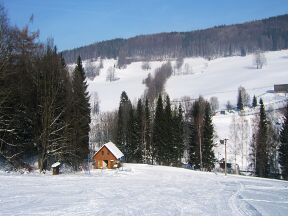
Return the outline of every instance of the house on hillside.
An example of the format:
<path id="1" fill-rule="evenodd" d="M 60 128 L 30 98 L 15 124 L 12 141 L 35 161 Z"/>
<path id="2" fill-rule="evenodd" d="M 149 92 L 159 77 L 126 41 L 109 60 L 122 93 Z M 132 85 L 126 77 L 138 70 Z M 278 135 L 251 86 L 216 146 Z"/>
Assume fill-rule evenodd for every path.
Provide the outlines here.
<path id="1" fill-rule="evenodd" d="M 279 85 L 274 85 L 274 92 L 277 93 L 288 93 L 288 84 L 277 84 Z"/>
<path id="2" fill-rule="evenodd" d="M 95 168 L 98 169 L 106 168 L 111 169 L 118 167 L 119 165 L 120 160 L 124 157 L 124 154 L 118 149 L 114 143 L 110 142 L 109 142 L 105 144 L 94 154 L 93 159 L 95 162 Z"/>

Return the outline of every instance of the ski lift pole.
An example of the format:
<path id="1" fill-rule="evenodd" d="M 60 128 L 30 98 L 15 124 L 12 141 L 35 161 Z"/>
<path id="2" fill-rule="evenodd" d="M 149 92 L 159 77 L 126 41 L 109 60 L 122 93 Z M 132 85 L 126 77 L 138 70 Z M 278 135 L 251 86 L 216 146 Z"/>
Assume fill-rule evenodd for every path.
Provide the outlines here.
<path id="1" fill-rule="evenodd" d="M 227 157 L 226 144 L 228 139 L 226 138 L 219 141 L 221 142 L 219 143 L 224 144 L 225 148 L 225 177 L 227 174 Z"/>

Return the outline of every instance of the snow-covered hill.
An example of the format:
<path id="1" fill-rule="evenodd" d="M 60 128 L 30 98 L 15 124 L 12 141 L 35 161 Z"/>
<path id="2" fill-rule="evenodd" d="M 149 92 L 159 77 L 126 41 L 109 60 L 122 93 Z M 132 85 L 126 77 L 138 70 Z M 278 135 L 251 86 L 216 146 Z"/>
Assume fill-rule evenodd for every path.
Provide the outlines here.
<path id="1" fill-rule="evenodd" d="M 288 50 L 281 50 L 283 51 L 267 52 L 265 54 L 268 63 L 261 69 L 257 69 L 253 64 L 254 60 L 254 55 L 248 55 L 244 57 L 238 56 L 214 59 L 209 61 L 203 58 L 186 58 L 183 63 L 181 69 L 175 69 L 174 73 L 178 74 L 169 78 L 166 84 L 165 89 L 172 100 L 177 100 L 185 96 L 193 98 L 198 98 L 200 94 L 208 100 L 213 96 L 218 98 L 220 105 L 220 109 L 224 109 L 228 99 L 235 107 L 236 103 L 238 87 L 243 85 L 252 98 L 254 94 L 259 98 L 263 98 L 266 109 L 274 110 L 285 105 L 286 95 L 273 93 L 274 84 L 281 84 L 288 83 Z M 100 111 L 110 111 L 118 109 L 121 91 L 126 91 L 132 103 L 142 96 L 146 88 L 142 81 L 147 77 L 149 73 L 154 74 L 156 68 L 158 68 L 168 61 L 154 61 L 150 62 L 151 69 L 147 70 L 142 70 L 142 62 L 135 62 L 130 64 L 124 69 L 120 69 L 116 68 L 117 62 L 116 60 L 107 59 L 103 61 L 103 69 L 100 70 L 100 75 L 93 80 L 88 80 L 89 86 L 89 91 L 91 95 L 91 101 L 94 97 L 94 92 L 97 92 L 100 100 Z M 240 116 L 230 113 L 227 115 L 222 115 L 218 114 L 213 117 L 213 121 L 218 139 L 228 138 L 230 139 L 227 144 L 228 162 L 235 163 L 235 146 L 231 138 L 230 127 L 233 116 L 237 118 Z M 248 132 L 246 140 L 242 142 L 243 148 L 237 150 L 236 163 L 240 165 L 240 170 L 246 170 L 248 163 L 247 159 L 249 155 L 249 146 L 252 135 L 252 125 L 254 121 L 254 115 L 258 111 L 246 109 L 245 114 L 242 120 L 247 121 Z M 215 155 L 218 160 L 224 158 L 224 145 L 218 145 L 215 149 Z M 111 68 L 115 68 L 117 80 L 112 82 L 106 81 L 107 73 Z M 99 61 L 94 61 L 89 60 L 84 62 L 84 66 L 91 64 L 95 66 L 99 65 Z M 173 69 L 176 62 L 171 61 Z"/>
<path id="2" fill-rule="evenodd" d="M 13 215 L 106 215 L 132 216 L 157 215 L 162 216 L 173 215 L 219 215 L 223 216 L 246 215 L 287 215 L 288 199 L 288 182 L 284 181 L 238 176 L 207 173 L 178 168 L 144 165 L 126 164 L 123 170 L 92 170 L 90 175 L 78 173 L 66 175 L 52 176 L 48 173 L 44 174 L 27 174 L 27 175 L 0 173 L 0 214 L 4 216 Z"/>
<path id="3" fill-rule="evenodd" d="M 266 52 L 265 55 L 268 63 L 261 70 L 257 70 L 255 65 L 253 65 L 253 55 L 248 55 L 244 57 L 237 56 L 214 59 L 209 61 L 202 58 L 185 58 L 182 66 L 181 71 L 189 70 L 191 74 L 185 75 L 172 76 L 167 82 L 165 88 L 171 99 L 178 99 L 184 96 L 189 96 L 196 99 L 200 94 L 208 99 L 213 96 L 219 97 L 220 107 L 224 107 L 229 99 L 232 103 L 236 103 L 237 94 L 237 90 L 240 85 L 246 88 L 249 94 L 258 96 L 262 95 L 268 91 L 273 89 L 274 84 L 288 83 L 288 50 L 282 50 L 284 51 Z M 142 70 L 142 62 L 135 62 L 129 65 L 124 69 L 119 69 L 115 68 L 118 80 L 113 82 L 106 81 L 107 72 L 117 64 L 117 60 L 105 59 L 103 63 L 104 68 L 100 70 L 100 75 L 96 77 L 93 81 L 89 80 L 89 91 L 93 96 L 93 92 L 97 92 L 100 99 L 100 111 L 110 111 L 118 108 L 121 91 L 126 91 L 132 102 L 136 99 L 140 98 L 146 88 L 142 81 L 147 77 L 148 73 L 153 74 L 156 68 L 157 68 L 167 61 L 160 61 L 150 62 L 151 70 Z M 96 65 L 100 62 L 96 62 L 91 63 Z M 175 61 L 170 61 L 174 65 Z M 83 62 L 84 66 L 88 62 Z M 273 100 L 270 96 L 268 100 Z"/>

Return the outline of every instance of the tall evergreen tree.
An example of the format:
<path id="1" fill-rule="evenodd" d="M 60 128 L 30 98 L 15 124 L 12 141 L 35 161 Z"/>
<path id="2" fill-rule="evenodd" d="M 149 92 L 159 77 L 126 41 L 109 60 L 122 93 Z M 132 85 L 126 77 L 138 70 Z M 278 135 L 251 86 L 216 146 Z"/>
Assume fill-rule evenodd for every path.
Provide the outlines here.
<path id="1" fill-rule="evenodd" d="M 151 161 L 152 152 L 151 143 L 152 138 L 151 123 L 151 119 L 149 105 L 148 98 L 146 98 L 145 103 L 145 110 L 144 127 L 144 162 L 146 163 L 150 163 Z"/>
<path id="2" fill-rule="evenodd" d="M 240 88 L 239 90 L 238 88 L 238 93 L 237 104 L 237 108 L 239 111 L 243 110 L 244 106 L 243 99 L 241 92 Z"/>
<path id="3" fill-rule="evenodd" d="M 257 105 L 257 99 L 255 95 L 253 97 L 252 106 L 253 108 L 257 107 L 258 103 Z"/>
<path id="4" fill-rule="evenodd" d="M 165 138 L 163 140 L 163 138 L 165 135 L 165 130 L 163 126 L 165 121 L 164 117 L 163 102 L 162 97 L 160 94 L 157 101 L 157 103 L 155 115 L 153 127 L 152 142 L 152 146 L 151 144 L 152 150 L 152 164 L 153 164 L 155 160 L 160 163 L 162 162 L 163 158 L 163 152 L 165 144 L 164 142 Z"/>
<path id="5" fill-rule="evenodd" d="M 80 162 L 87 158 L 89 153 L 89 135 L 90 127 L 89 125 L 91 121 L 90 112 L 90 108 L 89 97 L 87 89 L 87 85 L 86 78 L 80 55 L 77 60 L 77 64 L 73 73 L 72 79 L 73 99 L 73 112 L 72 110 L 73 116 L 73 142 L 77 149 L 77 153 L 79 156 Z"/>
<path id="6" fill-rule="evenodd" d="M 137 158 L 136 154 L 138 145 L 137 140 L 137 125 L 135 113 L 132 107 L 129 111 L 129 118 L 127 123 L 126 140 L 125 153 L 126 151 L 126 162 L 133 162 L 133 163 L 137 162 Z"/>
<path id="7" fill-rule="evenodd" d="M 279 163 L 281 167 L 282 175 L 285 180 L 288 180 L 288 105 L 287 103 L 286 110 L 284 120 L 280 134 L 280 138 L 279 157 Z"/>
<path id="8" fill-rule="evenodd" d="M 183 113 L 181 105 L 181 103 L 178 108 L 178 109 L 179 110 L 175 109 L 173 117 L 173 126 L 172 124 L 173 130 L 173 149 L 172 160 L 173 164 L 178 165 L 181 163 L 181 159 L 183 155 L 184 149 L 184 128 Z"/>
<path id="9" fill-rule="evenodd" d="M 130 116 L 132 108 L 132 105 L 125 91 L 121 92 L 120 103 L 118 111 L 118 117 L 117 126 L 116 141 L 117 147 L 124 153 L 125 159 L 127 156 L 129 157 L 127 154 L 128 151 L 127 146 L 127 142 L 128 136 L 127 138 L 128 128 L 128 123 L 131 116 Z"/>
<path id="10" fill-rule="evenodd" d="M 135 152 L 135 156 L 136 162 L 141 163 L 143 162 L 144 148 L 144 124 L 143 119 L 144 121 L 144 116 L 142 100 L 140 99 L 139 98 L 137 105 L 135 116 L 136 123 L 135 127 L 136 133 L 136 141 L 137 147 Z"/>
<path id="11" fill-rule="evenodd" d="M 172 113 L 170 99 L 168 95 L 167 94 L 165 101 L 166 105 L 164 110 L 163 123 L 162 127 L 164 130 L 164 134 L 162 134 L 162 140 L 164 141 L 161 146 L 161 162 L 166 165 L 171 165 L 172 159 L 173 158 L 175 153 L 174 150 L 174 137 L 173 128 Z"/>
<path id="12" fill-rule="evenodd" d="M 213 152 L 214 142 L 213 140 L 214 136 L 214 127 L 212 121 L 211 110 L 210 105 L 207 101 L 205 108 L 204 120 L 203 125 L 203 168 L 208 169 L 206 170 L 211 171 L 214 167 L 215 159 L 214 150 Z"/>
<path id="13" fill-rule="evenodd" d="M 189 127 L 190 131 L 189 140 L 189 163 L 195 167 L 193 168 L 200 169 L 202 168 L 202 155 L 203 151 L 202 142 L 202 136 L 203 116 L 203 111 L 204 101 L 201 97 L 193 103 L 189 114 L 190 116 Z"/>
<path id="14" fill-rule="evenodd" d="M 268 153 L 268 147 L 267 126 L 267 121 L 264 104 L 262 99 L 260 99 L 260 114 L 258 128 L 256 140 L 256 175 L 260 177 L 267 177 L 268 175 L 269 169 L 268 160 L 269 162 Z"/>

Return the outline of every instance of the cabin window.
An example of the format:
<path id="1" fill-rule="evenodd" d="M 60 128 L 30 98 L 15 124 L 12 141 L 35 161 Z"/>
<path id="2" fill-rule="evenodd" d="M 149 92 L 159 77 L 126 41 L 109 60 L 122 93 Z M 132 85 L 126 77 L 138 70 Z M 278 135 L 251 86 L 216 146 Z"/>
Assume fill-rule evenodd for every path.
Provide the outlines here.
<path id="1" fill-rule="evenodd" d="M 101 152 L 102 156 L 104 155 L 104 151 Z"/>
<path id="2" fill-rule="evenodd" d="M 108 155 L 111 153 L 107 152 L 107 156 Z"/>

